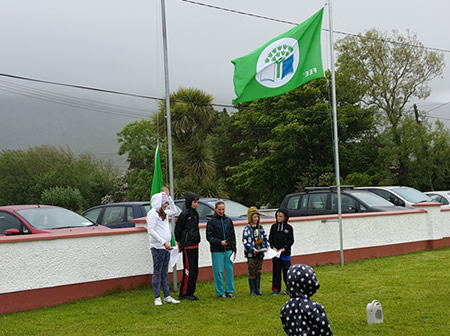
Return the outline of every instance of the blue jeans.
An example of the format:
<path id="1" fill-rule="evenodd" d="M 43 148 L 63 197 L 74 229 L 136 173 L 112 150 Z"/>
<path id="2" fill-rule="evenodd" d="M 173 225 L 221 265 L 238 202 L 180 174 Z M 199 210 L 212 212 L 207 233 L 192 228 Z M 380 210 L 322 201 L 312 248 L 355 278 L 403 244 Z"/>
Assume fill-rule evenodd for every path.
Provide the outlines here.
<path id="1" fill-rule="evenodd" d="M 215 288 L 217 296 L 221 296 L 227 293 L 234 293 L 234 284 L 233 267 L 233 263 L 230 259 L 232 251 L 227 251 L 223 252 L 212 252 L 212 261 L 214 280 Z M 225 279 L 225 289 L 224 286 L 224 277 Z"/>
<path id="2" fill-rule="evenodd" d="M 153 259 L 153 268 L 152 285 L 155 297 L 156 298 L 160 298 L 160 289 L 162 286 L 164 297 L 170 296 L 170 290 L 168 272 L 168 267 L 170 259 L 170 252 L 164 249 L 151 248 L 151 251 Z"/>

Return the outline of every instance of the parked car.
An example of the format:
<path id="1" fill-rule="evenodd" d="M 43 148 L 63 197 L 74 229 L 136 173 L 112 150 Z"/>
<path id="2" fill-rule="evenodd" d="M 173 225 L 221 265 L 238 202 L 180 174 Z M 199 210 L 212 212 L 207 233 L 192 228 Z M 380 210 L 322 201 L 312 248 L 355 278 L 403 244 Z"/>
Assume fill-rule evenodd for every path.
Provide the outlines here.
<path id="1" fill-rule="evenodd" d="M 280 207 L 288 208 L 290 217 L 302 216 L 323 215 L 338 214 L 337 199 L 337 191 L 332 188 L 311 188 L 312 190 L 285 195 Z M 342 213 L 363 213 L 370 212 L 393 211 L 404 210 L 404 208 L 398 207 L 387 201 L 383 198 L 376 195 L 368 191 L 351 189 L 343 189 L 341 192 L 341 205 Z"/>
<path id="2" fill-rule="evenodd" d="M 225 213 L 232 221 L 239 220 L 247 220 L 247 215 L 248 207 L 240 203 L 230 200 L 226 199 L 212 198 L 200 198 L 197 208 L 201 222 L 205 222 L 214 215 L 215 211 L 214 212 L 216 202 L 220 200 L 225 203 Z M 175 203 L 181 210 L 181 211 L 185 209 L 185 200 L 183 199 L 181 200 L 176 200 Z M 270 218 L 262 214 L 261 213 L 261 218 Z"/>
<path id="3" fill-rule="evenodd" d="M 64 208 L 54 206 L 42 205 L 13 205 L 9 206 L 0 206 L 0 234 L 9 235 L 48 233 L 77 232 L 108 231 L 109 228 L 98 225 L 91 221 L 76 213 Z"/>
<path id="4" fill-rule="evenodd" d="M 82 215 L 83 216 L 98 224 L 106 226 L 110 228 L 115 228 L 134 227 L 135 223 L 130 222 L 131 219 L 145 217 L 150 209 L 150 201 L 143 201 L 141 202 L 125 202 L 100 205 L 93 207 L 83 212 Z M 181 209 L 178 209 L 178 213 L 180 213 Z"/>
<path id="5" fill-rule="evenodd" d="M 445 206 L 449 206 L 450 204 L 450 191 L 432 191 L 428 192 L 424 192 L 424 193 L 435 201 L 436 201 L 444 205 Z"/>
<path id="6" fill-rule="evenodd" d="M 407 207 L 412 207 L 414 204 L 426 202 L 433 202 L 433 199 L 416 189 L 410 187 L 402 186 L 383 186 L 381 187 L 359 187 L 354 189 L 363 190 L 367 190 L 372 192 L 380 196 L 389 201 L 393 204 L 398 206 Z"/>

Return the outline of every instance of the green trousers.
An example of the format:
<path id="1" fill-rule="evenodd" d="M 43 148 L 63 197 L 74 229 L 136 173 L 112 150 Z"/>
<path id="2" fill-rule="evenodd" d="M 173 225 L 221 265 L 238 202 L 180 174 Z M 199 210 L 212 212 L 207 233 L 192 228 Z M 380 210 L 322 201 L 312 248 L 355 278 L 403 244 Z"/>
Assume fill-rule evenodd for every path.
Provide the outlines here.
<path id="1" fill-rule="evenodd" d="M 233 251 L 227 251 L 223 252 L 212 252 L 212 260 L 213 272 L 215 288 L 217 296 L 221 296 L 227 293 L 234 293 L 234 284 L 233 267 L 233 263 L 230 259 Z"/>

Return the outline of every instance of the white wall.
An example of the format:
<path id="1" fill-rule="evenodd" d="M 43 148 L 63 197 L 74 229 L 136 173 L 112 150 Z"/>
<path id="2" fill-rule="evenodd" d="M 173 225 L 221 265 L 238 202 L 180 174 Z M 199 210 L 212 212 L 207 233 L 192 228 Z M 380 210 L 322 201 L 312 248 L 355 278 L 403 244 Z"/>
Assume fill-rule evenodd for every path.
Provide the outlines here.
<path id="1" fill-rule="evenodd" d="M 148 243 L 148 236 L 146 232 L 129 233 L 71 238 L 8 242 L 8 237 L 0 237 L 0 294 L 42 288 L 142 275 L 151 274 L 152 264 Z M 450 237 L 450 211 L 443 212 L 437 206 L 425 206 L 426 211 L 417 210 L 407 214 L 369 215 L 344 215 L 343 227 L 344 249 L 351 249 L 439 239 Z M 312 254 L 339 250 L 339 229 L 337 221 L 330 215 L 289 220 L 294 227 L 295 241 L 292 251 L 293 255 Z M 202 240 L 199 252 L 199 267 L 211 266 L 211 259 L 204 227 L 201 231 Z M 235 226 L 238 250 L 236 262 L 245 262 L 242 244 L 242 225 Z M 270 231 L 270 223 L 263 223 L 266 231 Z M 178 263 L 178 269 L 182 268 L 181 259 Z"/>

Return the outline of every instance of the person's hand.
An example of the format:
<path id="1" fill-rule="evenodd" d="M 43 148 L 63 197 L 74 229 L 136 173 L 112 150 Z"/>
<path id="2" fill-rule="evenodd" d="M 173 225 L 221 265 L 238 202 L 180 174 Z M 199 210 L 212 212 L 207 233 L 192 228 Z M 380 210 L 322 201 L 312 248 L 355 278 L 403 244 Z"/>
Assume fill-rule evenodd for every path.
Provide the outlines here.
<path id="1" fill-rule="evenodd" d="M 180 253 L 181 252 L 183 251 L 183 247 L 182 247 L 180 242 L 177 242 L 177 246 Z"/>
<path id="2" fill-rule="evenodd" d="M 285 252 L 285 248 L 283 248 L 280 250 L 282 254 L 283 253 Z"/>
<path id="3" fill-rule="evenodd" d="M 226 246 L 228 245 L 227 241 L 225 240 L 224 239 L 221 243 L 221 245 L 225 247 Z"/>
<path id="4" fill-rule="evenodd" d="M 253 250 L 255 254 L 258 254 L 260 251 L 261 250 L 255 249 Z"/>
<path id="5" fill-rule="evenodd" d="M 162 187 L 163 192 L 168 196 L 170 196 L 170 193 L 168 188 L 166 187 Z"/>
<path id="6" fill-rule="evenodd" d="M 172 250 L 173 249 L 170 244 L 171 243 L 165 242 L 164 244 L 164 248 L 167 250 Z"/>

